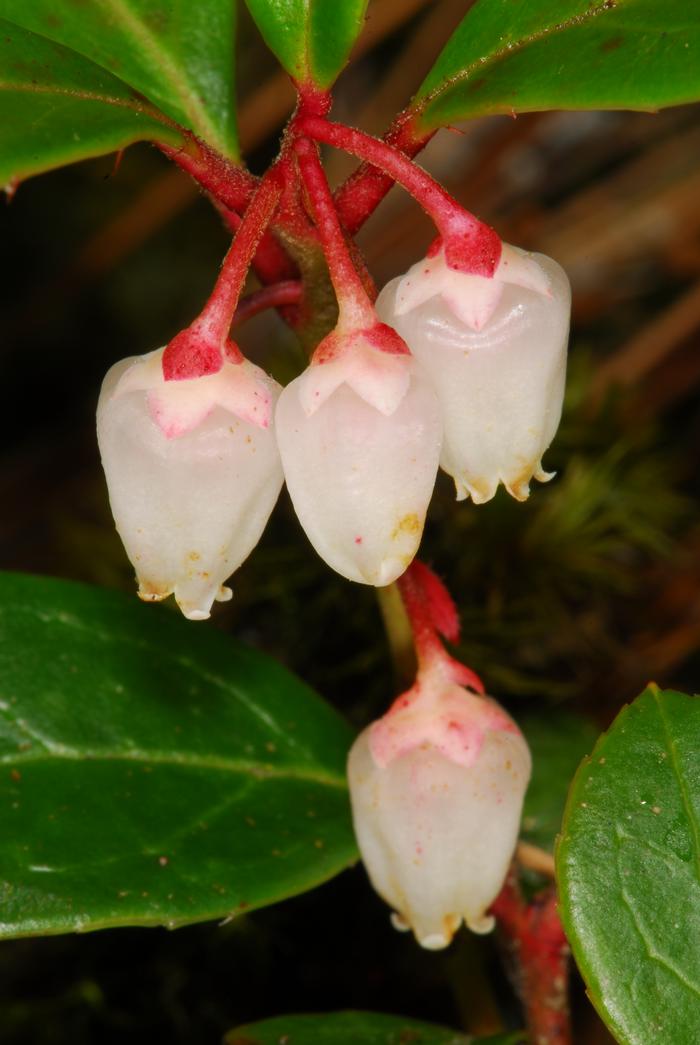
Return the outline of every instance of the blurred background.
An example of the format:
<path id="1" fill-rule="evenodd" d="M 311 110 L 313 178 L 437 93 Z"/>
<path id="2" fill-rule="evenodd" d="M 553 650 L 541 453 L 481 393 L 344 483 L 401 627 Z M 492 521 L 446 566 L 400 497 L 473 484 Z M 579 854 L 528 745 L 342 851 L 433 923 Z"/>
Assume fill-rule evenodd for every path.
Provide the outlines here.
<path id="1" fill-rule="evenodd" d="M 569 387 L 563 426 L 544 464 L 558 476 L 521 506 L 502 493 L 482 507 L 455 503 L 450 481 L 439 479 L 421 554 L 445 578 L 459 605 L 463 626 L 462 655 L 517 717 L 564 706 L 601 729 L 649 681 L 693 692 L 700 677 L 700 533 L 697 464 L 700 440 L 700 109 L 689 105 L 655 114 L 610 112 L 548 113 L 484 119 L 439 132 L 420 159 L 462 202 L 511 242 L 553 256 L 568 270 L 574 294 Z M 112 526 L 95 440 L 94 411 L 101 378 L 114 360 L 162 346 L 201 309 L 228 243 L 216 212 L 191 181 L 145 144 L 125 152 L 29 180 L 0 211 L 3 387 L 0 540 L 1 568 L 50 574 L 130 590 L 133 575 Z M 140 1041 L 215 1042 L 235 1024 L 280 1012 L 351 1007 L 401 1012 L 485 1033 L 498 1028 L 497 1008 L 517 1027 L 519 1014 L 504 980 L 488 989 L 482 976 L 498 963 L 494 942 L 463 938 L 445 955 L 422 954 L 389 928 L 387 912 L 355 869 L 314 893 L 228 924 L 166 931 L 122 930 L 83 936 L 0 944 L 0 1043 L 64 1043 Z M 261 544 L 234 579 L 235 599 L 216 610 L 213 624 L 269 651 L 312 684 L 359 727 L 381 712 L 397 690 L 373 592 L 335 577 L 310 550 L 284 493 Z M 412 95 L 465 8 L 454 0 L 374 0 L 354 61 L 339 81 L 334 116 L 380 134 Z M 251 168 L 260 172 L 275 155 L 280 130 L 293 102 L 291 90 L 242 10 L 239 79 L 241 137 Z M 432 237 L 430 224 L 412 200 L 396 188 L 358 236 L 379 287 L 419 258 Z M 245 352 L 285 382 L 304 366 L 303 354 L 276 314 L 255 318 L 237 332 Z M 610 1041 L 576 988 L 577 1042 Z M 334 152 L 326 158 L 335 185 L 353 169 L 353 161 Z"/>

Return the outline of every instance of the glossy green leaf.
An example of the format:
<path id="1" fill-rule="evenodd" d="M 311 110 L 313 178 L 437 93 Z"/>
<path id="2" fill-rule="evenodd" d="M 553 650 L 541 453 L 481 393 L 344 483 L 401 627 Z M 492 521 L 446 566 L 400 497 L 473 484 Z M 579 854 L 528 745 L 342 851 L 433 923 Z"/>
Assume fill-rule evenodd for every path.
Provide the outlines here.
<path id="1" fill-rule="evenodd" d="M 565 711 L 555 710 L 519 717 L 518 721 L 531 749 L 533 764 L 532 776 L 524 802 L 522 829 L 523 839 L 544 849 L 552 850 L 561 825 L 568 789 L 582 758 L 593 749 L 598 733 L 589 721 Z"/>
<path id="2" fill-rule="evenodd" d="M 371 1012 L 338 1012 L 336 1013 L 283 1016 L 243 1026 L 231 1032 L 225 1039 L 225 1045 L 299 1045 L 517 1045 L 523 1038 L 517 1033 L 477 1039 L 437 1025 L 400 1017 Z"/>
<path id="3" fill-rule="evenodd" d="M 299 893 L 331 877 L 356 858 L 344 776 L 345 755 L 353 736 L 340 717 L 303 684 L 274 661 L 220 634 L 212 626 L 188 623 L 163 608 L 142 605 L 133 597 L 60 581 L 0 574 L 0 936 L 21 936 L 125 925 L 175 925 L 232 915 Z"/>
<path id="4" fill-rule="evenodd" d="M 120 149 L 136 141 L 151 138 L 177 145 L 182 139 L 177 131 L 139 95 L 124 83 L 93 63 L 72 51 L 0 19 L 0 186 L 61 165 Z"/>
<path id="5" fill-rule="evenodd" d="M 301 82 L 310 82 L 322 88 L 328 88 L 337 77 L 347 60 L 351 49 L 362 27 L 368 0 L 275 0 L 246 0 L 247 5 L 266 42 L 290 76 Z"/>
<path id="6" fill-rule="evenodd" d="M 448 42 L 418 92 L 414 102 L 426 130 L 472 116 L 556 109 L 622 108 L 647 110 L 700 99 L 700 20 L 696 6 L 686 0 L 551 0 L 477 0 Z"/>
<path id="7" fill-rule="evenodd" d="M 579 769 L 569 796 L 557 856 L 562 918 L 592 1000 L 622 1045 L 649 1045 L 650 1041 L 681 1045 L 696 1045 L 700 1022 L 700 699 L 651 686 L 630 706 L 625 708 Z"/>
<path id="8" fill-rule="evenodd" d="M 68 48 L 108 71 L 142 95 L 173 120 L 192 130 L 219 151 L 232 158 L 237 155 L 234 84 L 235 0 L 89 0 L 0 0 L 0 17 Z M 20 63 L 25 55 L 18 48 L 12 60 Z M 81 134 L 83 125 L 76 123 L 75 130 Z"/>

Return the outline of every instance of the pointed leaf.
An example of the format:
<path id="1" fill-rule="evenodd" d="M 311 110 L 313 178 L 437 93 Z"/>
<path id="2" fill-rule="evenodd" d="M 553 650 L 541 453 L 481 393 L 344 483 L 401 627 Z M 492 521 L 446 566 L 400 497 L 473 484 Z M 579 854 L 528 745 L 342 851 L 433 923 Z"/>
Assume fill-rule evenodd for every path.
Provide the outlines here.
<path id="1" fill-rule="evenodd" d="M 557 859 L 562 916 L 569 940 L 593 1001 L 618 1041 L 626 1045 L 647 1045 L 651 1041 L 685 1044 L 697 1041 L 700 1002 L 700 699 L 651 686 L 630 706 L 624 709 L 579 769 L 569 794 Z"/>
<path id="2" fill-rule="evenodd" d="M 288 73 L 297 81 L 312 83 L 322 88 L 330 87 L 346 63 L 351 49 L 362 27 L 368 0 L 285 0 L 246 0 L 247 5 L 265 41 Z"/>
<path id="3" fill-rule="evenodd" d="M 566 0 L 528 0 L 525 4 L 508 0 L 477 0 L 445 47 L 413 100 L 425 130 L 477 115 L 560 109 L 616 108 L 653 109 L 700 99 L 700 19 L 688 0 Z"/>
<path id="4" fill-rule="evenodd" d="M 57 933 L 123 925 L 175 925 L 233 915 L 309 889 L 346 867 L 356 856 L 348 808 L 343 764 L 352 734 L 340 717 L 297 679 L 273 661 L 205 626 L 193 625 L 159 607 L 144 607 L 134 598 L 67 582 L 5 574 L 0 578 L 0 936 Z"/>
<path id="5" fill-rule="evenodd" d="M 0 0 L 0 17 L 71 49 L 107 70 L 144 96 L 173 120 L 191 130 L 219 151 L 234 159 L 237 154 L 234 91 L 235 0 L 113 0 Z"/>
<path id="6" fill-rule="evenodd" d="M 120 149 L 136 141 L 154 139 L 176 145 L 182 140 L 177 130 L 156 110 L 128 86 L 93 63 L 72 51 L 0 19 L 0 186 L 61 165 Z"/>
<path id="7" fill-rule="evenodd" d="M 400 1017 L 371 1012 L 351 1012 L 283 1016 L 240 1027 L 226 1035 L 225 1045 L 295 1045 L 382 1045 L 469 1045 L 516 1045 L 523 1040 L 520 1034 L 507 1034 L 477 1039 L 437 1025 Z"/>

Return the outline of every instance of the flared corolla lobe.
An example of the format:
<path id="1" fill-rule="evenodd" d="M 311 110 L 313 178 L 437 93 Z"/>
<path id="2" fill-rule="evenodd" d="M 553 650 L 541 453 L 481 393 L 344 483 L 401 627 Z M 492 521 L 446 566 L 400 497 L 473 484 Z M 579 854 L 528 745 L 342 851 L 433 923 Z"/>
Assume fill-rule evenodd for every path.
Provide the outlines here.
<path id="1" fill-rule="evenodd" d="M 470 693 L 448 681 L 441 687 L 421 691 L 420 683 L 402 697 L 386 715 L 359 735 L 349 755 L 348 772 L 355 830 L 363 860 L 375 890 L 394 908 L 393 923 L 398 928 L 412 930 L 421 946 L 434 950 L 447 946 L 463 920 L 475 933 L 489 932 L 494 921 L 487 911 L 502 887 L 517 841 L 523 800 L 531 769 L 530 752 L 516 725 L 494 701 Z"/>
<path id="2" fill-rule="evenodd" d="M 140 598 L 155 602 L 173 593 L 184 615 L 191 619 L 207 619 L 214 600 L 226 601 L 232 594 L 223 584 L 255 547 L 280 492 L 283 476 L 271 420 L 279 386 L 259 368 L 246 361 L 235 363 L 224 361 L 218 372 L 204 377 L 166 381 L 162 374 L 162 349 L 147 355 L 123 360 L 110 369 L 103 384 L 98 407 L 98 437 L 115 523 L 137 575 Z"/>
<path id="3" fill-rule="evenodd" d="M 448 270 L 440 255 L 423 263 L 427 274 L 415 265 L 406 276 L 390 282 L 377 300 L 378 315 L 399 332 L 423 367 L 439 398 L 445 427 L 440 466 L 453 477 L 459 500 L 470 496 L 478 504 L 492 499 L 500 482 L 518 500 L 527 499 L 531 478 L 546 481 L 552 476 L 542 470 L 542 458 L 558 427 L 563 402 L 571 293 L 565 272 L 554 261 L 542 255 L 528 255 L 504 244 L 501 260 L 492 279 Z"/>
<path id="4" fill-rule="evenodd" d="M 286 482 L 298 517 L 316 551 L 333 569 L 350 580 L 378 586 L 390 584 L 407 568 L 418 548 L 438 466 L 442 428 L 436 394 L 394 332 L 378 324 L 376 329 L 343 338 L 334 333 L 320 345 L 309 368 L 282 391 L 276 411 L 276 426 Z"/>

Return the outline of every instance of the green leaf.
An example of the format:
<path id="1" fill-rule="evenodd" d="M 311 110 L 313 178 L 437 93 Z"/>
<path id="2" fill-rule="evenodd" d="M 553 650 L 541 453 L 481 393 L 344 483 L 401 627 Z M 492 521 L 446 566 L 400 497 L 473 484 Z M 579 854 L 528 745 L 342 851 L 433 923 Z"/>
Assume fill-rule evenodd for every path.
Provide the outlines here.
<path id="1" fill-rule="evenodd" d="M 235 0 L 75 0 L 0 0 L 0 17 L 73 50 L 108 71 L 145 97 L 172 119 L 193 131 L 216 149 L 231 158 L 237 157 L 234 87 Z M 13 61 L 22 62 L 25 53 L 18 47 L 13 56 Z M 82 134 L 82 124 L 75 124 L 75 129 Z"/>
<path id="2" fill-rule="evenodd" d="M 70 50 L 0 19 L 0 186 L 61 165 L 120 149 L 136 141 L 152 138 L 176 145 L 182 140 L 176 129 L 127 85 L 88 60 Z"/>
<path id="3" fill-rule="evenodd" d="M 362 27 L 368 0 L 253 0 L 245 1 L 265 41 L 290 76 L 301 82 L 310 82 L 321 88 L 329 88 L 346 63 L 351 49 Z"/>
<path id="4" fill-rule="evenodd" d="M 700 699 L 650 686 L 633 704 L 623 710 L 578 771 L 569 795 L 557 857 L 562 917 L 575 956 L 588 987 L 589 994 L 618 1041 L 626 1045 L 647 1045 L 651 1041 L 687 1045 L 697 1043 L 700 1007 L 700 711 Z"/>
<path id="5" fill-rule="evenodd" d="M 620 108 L 649 110 L 700 99 L 700 19 L 693 5 L 684 0 L 582 0 L 529 0 L 517 3 L 512 0 L 477 0 L 449 41 L 421 86 L 413 103 L 420 113 L 420 123 L 425 130 L 473 116 L 557 109 Z"/>
<path id="6" fill-rule="evenodd" d="M 556 711 L 519 717 L 519 724 L 532 751 L 533 769 L 523 808 L 522 836 L 525 840 L 544 849 L 553 850 L 556 836 L 560 829 L 568 789 L 582 758 L 593 749 L 598 733 L 589 721 L 565 711 Z"/>
<path id="7" fill-rule="evenodd" d="M 305 891 L 339 872 L 356 858 L 343 768 L 352 733 L 339 716 L 296 678 L 273 661 L 205 626 L 188 623 L 163 608 L 141 606 L 135 598 L 66 582 L 7 574 L 0 576 L 0 936 L 21 936 L 126 925 L 177 925 L 236 914 Z"/>
<path id="8" fill-rule="evenodd" d="M 226 1035 L 225 1045 L 294 1045 L 516 1045 L 523 1040 L 518 1033 L 475 1039 L 446 1028 L 412 1019 L 369 1012 L 339 1012 L 337 1013 L 282 1016 L 240 1027 Z"/>

